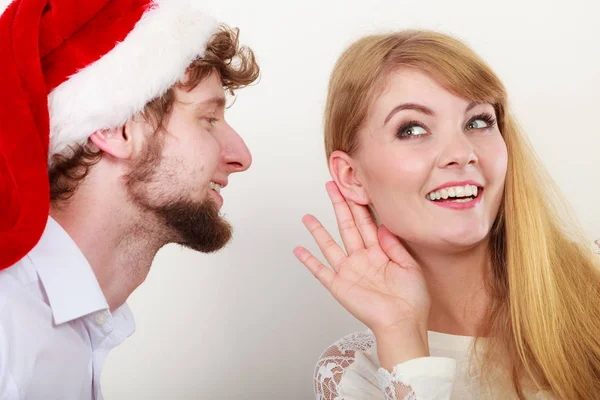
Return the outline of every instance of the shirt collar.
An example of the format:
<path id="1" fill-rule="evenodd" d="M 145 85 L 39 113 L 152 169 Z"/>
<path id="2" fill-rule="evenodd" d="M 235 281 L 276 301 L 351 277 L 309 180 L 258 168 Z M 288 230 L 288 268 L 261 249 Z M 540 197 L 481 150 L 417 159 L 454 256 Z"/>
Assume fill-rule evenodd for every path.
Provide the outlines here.
<path id="1" fill-rule="evenodd" d="M 61 324 L 100 310 L 108 309 L 108 305 L 93 271 L 89 263 L 81 251 L 65 230 L 51 217 L 49 217 L 45 230 L 39 242 L 29 254 L 46 292 L 53 315 L 55 324 Z"/>

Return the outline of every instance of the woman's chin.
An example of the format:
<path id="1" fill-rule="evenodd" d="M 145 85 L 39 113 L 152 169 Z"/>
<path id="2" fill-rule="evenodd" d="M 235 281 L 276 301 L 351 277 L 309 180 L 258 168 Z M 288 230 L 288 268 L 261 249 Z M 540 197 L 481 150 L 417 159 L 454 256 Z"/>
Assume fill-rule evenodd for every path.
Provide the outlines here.
<path id="1" fill-rule="evenodd" d="M 445 240 L 445 243 L 448 247 L 457 251 L 471 249 L 476 247 L 486 241 L 487 236 L 479 236 L 475 237 L 453 238 Z"/>
<path id="2" fill-rule="evenodd" d="M 454 253 L 466 251 L 475 248 L 485 242 L 488 237 L 489 231 L 482 231 L 480 232 L 472 231 L 470 232 L 464 232 L 449 234 L 443 234 L 431 235 L 424 239 L 415 241 L 415 243 L 421 247 L 432 249 L 442 252 Z"/>

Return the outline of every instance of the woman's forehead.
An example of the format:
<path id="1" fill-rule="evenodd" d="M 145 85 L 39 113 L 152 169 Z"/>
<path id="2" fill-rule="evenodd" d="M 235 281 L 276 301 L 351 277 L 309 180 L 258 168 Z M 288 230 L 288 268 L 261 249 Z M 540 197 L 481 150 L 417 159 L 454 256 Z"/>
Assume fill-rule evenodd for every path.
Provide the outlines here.
<path id="1" fill-rule="evenodd" d="M 370 115 L 376 115 L 389 109 L 404 104 L 412 104 L 425 107 L 430 110 L 454 108 L 459 109 L 468 109 L 472 103 L 481 103 L 470 99 L 464 98 L 453 93 L 444 87 L 437 81 L 427 74 L 417 70 L 403 68 L 405 69 L 398 69 L 388 74 L 383 82 L 382 88 L 373 99 Z"/>

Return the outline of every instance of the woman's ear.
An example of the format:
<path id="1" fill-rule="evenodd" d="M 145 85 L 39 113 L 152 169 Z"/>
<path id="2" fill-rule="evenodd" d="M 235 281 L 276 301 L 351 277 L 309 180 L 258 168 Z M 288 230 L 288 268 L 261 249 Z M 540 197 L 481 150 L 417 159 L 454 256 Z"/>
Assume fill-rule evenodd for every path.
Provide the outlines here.
<path id="1" fill-rule="evenodd" d="M 330 172 L 333 179 L 344 197 L 360 205 L 367 205 L 371 203 L 365 187 L 359 176 L 356 161 L 346 153 L 338 150 L 333 152 L 329 159 Z"/>

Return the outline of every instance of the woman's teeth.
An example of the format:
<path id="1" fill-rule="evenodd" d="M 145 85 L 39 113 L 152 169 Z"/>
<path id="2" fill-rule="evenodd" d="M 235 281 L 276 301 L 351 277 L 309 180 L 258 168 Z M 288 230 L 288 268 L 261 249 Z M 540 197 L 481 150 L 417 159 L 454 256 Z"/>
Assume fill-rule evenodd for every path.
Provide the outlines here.
<path id="1" fill-rule="evenodd" d="M 455 198 L 456 200 L 451 201 L 462 202 L 472 201 L 471 197 L 477 197 L 479 189 L 477 186 L 471 185 L 467 185 L 463 186 L 459 186 L 449 187 L 439 190 L 431 192 L 427 194 L 426 198 L 433 201 L 444 199 Z"/>
<path id="2" fill-rule="evenodd" d="M 209 181 L 209 188 L 216 191 L 218 193 L 220 193 L 221 189 L 222 188 L 220 184 L 216 183 L 211 181 L 210 183 Z"/>

